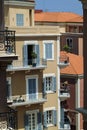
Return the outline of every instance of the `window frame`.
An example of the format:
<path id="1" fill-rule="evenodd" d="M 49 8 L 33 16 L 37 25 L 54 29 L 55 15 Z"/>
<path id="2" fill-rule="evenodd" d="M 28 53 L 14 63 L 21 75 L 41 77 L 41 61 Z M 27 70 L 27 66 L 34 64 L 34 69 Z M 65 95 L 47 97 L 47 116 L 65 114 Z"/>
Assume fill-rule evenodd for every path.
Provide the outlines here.
<path id="1" fill-rule="evenodd" d="M 24 14 L 20 13 L 17 13 L 16 16 L 16 25 L 17 27 L 21 27 L 24 26 Z M 20 16 L 20 17 L 19 18 L 19 16 Z"/>
<path id="2" fill-rule="evenodd" d="M 52 113 L 51 118 L 51 123 L 48 124 L 47 122 L 47 127 L 49 127 L 54 126 L 53 121 L 53 117 L 54 119 L 53 115 L 53 111 L 56 111 L 57 112 L 55 107 L 48 107 L 50 108 L 45 108 L 44 111 L 45 112 L 51 111 L 51 115 Z M 48 120 L 50 119 L 46 119 L 46 121 Z M 47 116 L 47 115 L 46 114 L 46 116 Z M 56 115 L 56 117 L 57 117 L 57 116 Z"/>
<path id="3" fill-rule="evenodd" d="M 49 61 L 54 60 L 54 41 L 52 40 L 46 40 L 44 41 L 43 42 L 43 55 L 44 59 L 48 60 Z M 46 51 L 45 47 L 47 47 L 44 45 L 49 44 L 51 43 L 52 45 L 52 58 L 46 58 L 46 57 L 45 49 Z"/>
<path id="4" fill-rule="evenodd" d="M 51 77 L 53 78 L 56 77 L 54 73 L 51 74 L 45 74 L 43 75 L 43 78 L 45 78 L 45 80 L 46 80 L 46 78 Z M 52 90 L 52 86 L 51 86 L 51 90 L 45 90 L 48 95 L 49 93 L 54 93 L 54 91 Z M 54 82 L 52 83 L 54 85 Z M 46 82 L 46 81 L 45 81 Z"/>
<path id="5" fill-rule="evenodd" d="M 36 99 L 38 99 L 38 75 L 28 75 L 30 76 L 26 76 L 26 100 L 28 101 L 29 100 L 29 96 L 28 89 L 29 89 L 28 82 L 29 79 L 34 79 L 35 77 L 36 81 Z"/>

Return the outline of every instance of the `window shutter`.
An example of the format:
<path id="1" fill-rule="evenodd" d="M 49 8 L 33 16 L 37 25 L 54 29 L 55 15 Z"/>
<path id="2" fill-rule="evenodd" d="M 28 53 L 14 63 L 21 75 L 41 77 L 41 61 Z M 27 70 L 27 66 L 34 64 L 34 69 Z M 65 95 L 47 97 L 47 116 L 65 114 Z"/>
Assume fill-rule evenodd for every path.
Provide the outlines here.
<path id="1" fill-rule="evenodd" d="M 56 110 L 52 110 L 53 122 L 54 125 L 57 125 L 57 114 Z"/>
<path id="2" fill-rule="evenodd" d="M 56 77 L 52 77 L 52 84 L 53 82 L 52 87 L 52 89 L 55 93 L 56 91 Z"/>
<path id="3" fill-rule="evenodd" d="M 46 78 L 43 78 L 43 94 L 47 93 L 46 92 Z"/>
<path id="4" fill-rule="evenodd" d="M 29 130 L 28 119 L 28 115 L 25 114 L 24 117 L 24 122 L 25 130 Z"/>
<path id="5" fill-rule="evenodd" d="M 43 125 L 44 123 L 44 127 L 47 127 L 47 112 L 44 112 L 44 122 Z"/>
<path id="6" fill-rule="evenodd" d="M 37 120 L 38 126 L 38 130 L 42 130 L 42 115 L 40 111 L 38 114 L 37 112 Z"/>
<path id="7" fill-rule="evenodd" d="M 40 60 L 39 49 L 39 45 L 35 45 L 35 51 L 37 55 L 37 57 L 36 62 L 38 66 L 40 62 Z"/>
<path id="8" fill-rule="evenodd" d="M 27 51 L 28 53 L 27 46 L 28 45 L 24 45 L 23 48 L 23 63 L 24 67 L 26 65 L 28 65 L 28 56 L 27 53 L 28 55 Z"/>
<path id="9" fill-rule="evenodd" d="M 64 126 L 64 108 L 61 108 L 61 124 L 60 124 L 63 129 Z"/>

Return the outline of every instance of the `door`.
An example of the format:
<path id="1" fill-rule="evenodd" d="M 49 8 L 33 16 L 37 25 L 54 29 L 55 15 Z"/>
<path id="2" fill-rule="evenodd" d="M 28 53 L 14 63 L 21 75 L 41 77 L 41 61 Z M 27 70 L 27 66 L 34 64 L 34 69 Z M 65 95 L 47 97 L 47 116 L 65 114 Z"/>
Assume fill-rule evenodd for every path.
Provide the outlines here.
<path id="1" fill-rule="evenodd" d="M 37 99 L 37 78 L 29 78 L 28 81 L 28 90 L 29 100 L 33 100 Z"/>

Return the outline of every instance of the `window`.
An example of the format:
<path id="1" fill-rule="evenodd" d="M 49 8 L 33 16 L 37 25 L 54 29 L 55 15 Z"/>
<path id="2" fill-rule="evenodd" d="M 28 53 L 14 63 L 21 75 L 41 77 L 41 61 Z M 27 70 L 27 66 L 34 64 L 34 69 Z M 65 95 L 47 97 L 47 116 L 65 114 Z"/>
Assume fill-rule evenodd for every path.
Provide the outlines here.
<path id="1" fill-rule="evenodd" d="M 46 77 L 46 91 L 48 91 L 52 90 L 52 77 Z"/>
<path id="2" fill-rule="evenodd" d="M 26 91 L 27 95 L 27 100 L 33 100 L 38 99 L 38 76 L 33 76 L 35 75 L 27 77 L 26 82 L 27 80 L 27 87 Z"/>
<path id="3" fill-rule="evenodd" d="M 47 92 L 56 92 L 56 77 L 52 75 L 53 76 L 49 75 L 45 77 L 44 78 L 44 82 L 43 80 L 44 84 L 43 88 L 44 86 L 44 93 Z"/>
<path id="4" fill-rule="evenodd" d="M 53 41 L 44 41 L 44 58 L 48 60 L 53 60 L 54 58 L 54 50 Z"/>
<path id="5" fill-rule="evenodd" d="M 42 113 L 35 111 L 31 110 L 33 111 L 27 111 L 25 115 L 24 122 L 25 126 L 25 130 L 37 130 L 38 127 L 38 130 L 42 130 Z"/>
<path id="6" fill-rule="evenodd" d="M 56 110 L 48 110 L 44 112 L 44 127 L 48 127 L 54 125 L 56 125 L 57 121 L 57 117 L 56 114 L 57 116 Z"/>
<path id="7" fill-rule="evenodd" d="M 16 25 L 19 26 L 23 26 L 24 24 L 24 14 L 16 14 Z"/>
<path id="8" fill-rule="evenodd" d="M 35 60 L 37 66 L 38 65 L 40 64 L 40 60 L 39 47 L 39 43 L 38 45 L 37 41 L 25 41 L 25 44 L 23 46 L 23 64 L 24 66 L 31 65 L 33 64 L 32 53 L 33 52 L 34 52 L 38 55 L 37 56 Z"/>
<path id="9" fill-rule="evenodd" d="M 71 38 L 67 38 L 66 40 L 66 44 L 70 47 L 71 50 L 73 47 L 73 39 Z"/>

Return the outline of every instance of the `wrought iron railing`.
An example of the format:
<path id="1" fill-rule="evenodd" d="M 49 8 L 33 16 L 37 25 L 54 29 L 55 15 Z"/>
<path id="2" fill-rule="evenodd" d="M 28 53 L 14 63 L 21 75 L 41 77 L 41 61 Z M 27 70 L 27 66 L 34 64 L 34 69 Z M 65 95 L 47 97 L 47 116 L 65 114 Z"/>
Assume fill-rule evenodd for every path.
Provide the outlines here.
<path id="1" fill-rule="evenodd" d="M 15 31 L 6 29 L 2 31 L 0 31 L 0 51 L 5 51 L 7 53 L 16 53 L 15 44 Z"/>
<path id="2" fill-rule="evenodd" d="M 14 110 L 10 108 L 9 109 L 7 112 L 0 113 L 0 130 L 17 130 L 17 112 Z"/>

